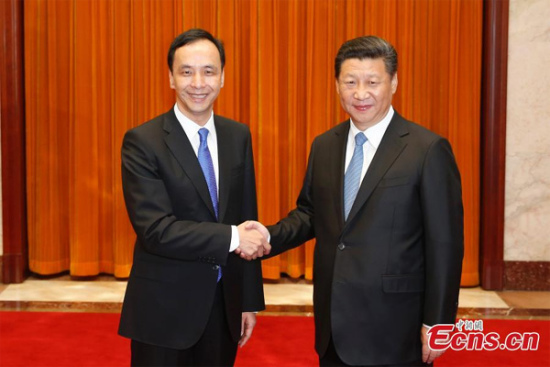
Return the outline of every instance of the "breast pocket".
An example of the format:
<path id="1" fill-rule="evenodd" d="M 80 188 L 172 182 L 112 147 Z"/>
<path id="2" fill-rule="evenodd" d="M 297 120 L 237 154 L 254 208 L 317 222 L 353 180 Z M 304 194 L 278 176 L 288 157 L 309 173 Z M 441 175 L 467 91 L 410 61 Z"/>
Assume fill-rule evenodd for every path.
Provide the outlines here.
<path id="1" fill-rule="evenodd" d="M 244 164 L 240 164 L 240 165 L 231 168 L 231 177 L 233 178 L 238 177 L 244 175 Z"/>
<path id="2" fill-rule="evenodd" d="M 415 197 L 415 187 L 411 180 L 411 176 L 399 176 L 397 177 L 384 177 L 379 183 L 371 199 L 372 202 L 377 204 L 381 207 L 386 207 L 389 205 L 406 205 L 406 203 L 410 202 L 411 198 Z"/>
<path id="3" fill-rule="evenodd" d="M 378 186 L 381 187 L 390 187 L 406 185 L 409 183 L 409 176 L 400 176 L 398 177 L 388 177 L 381 180 Z"/>

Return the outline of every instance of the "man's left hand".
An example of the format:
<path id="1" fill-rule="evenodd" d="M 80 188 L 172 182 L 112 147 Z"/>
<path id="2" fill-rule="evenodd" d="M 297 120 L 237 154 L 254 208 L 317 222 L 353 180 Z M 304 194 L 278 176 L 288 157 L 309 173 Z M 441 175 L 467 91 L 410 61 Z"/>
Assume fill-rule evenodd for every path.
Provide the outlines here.
<path id="1" fill-rule="evenodd" d="M 423 362 L 428 364 L 433 363 L 434 360 L 442 355 L 445 351 L 446 350 L 436 351 L 430 349 L 428 342 L 429 338 L 427 334 L 429 328 L 425 326 L 422 326 L 421 332 L 422 350 L 422 358 Z"/>
<path id="2" fill-rule="evenodd" d="M 245 345 L 250 338 L 252 334 L 254 328 L 256 324 L 256 314 L 252 312 L 242 312 L 241 331 L 241 337 L 238 344 L 241 349 Z"/>

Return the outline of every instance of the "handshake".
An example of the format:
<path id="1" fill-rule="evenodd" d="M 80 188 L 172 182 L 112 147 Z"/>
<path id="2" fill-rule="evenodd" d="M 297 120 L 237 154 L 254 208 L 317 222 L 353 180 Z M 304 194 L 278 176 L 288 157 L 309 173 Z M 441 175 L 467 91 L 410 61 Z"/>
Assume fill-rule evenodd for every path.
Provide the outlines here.
<path id="1" fill-rule="evenodd" d="M 239 235 L 240 241 L 238 248 L 234 252 L 242 258 L 248 260 L 254 260 L 259 257 L 262 257 L 269 254 L 271 250 L 271 245 L 268 243 L 269 233 L 265 226 L 258 222 L 254 221 L 247 221 L 242 223 L 237 227 Z"/>

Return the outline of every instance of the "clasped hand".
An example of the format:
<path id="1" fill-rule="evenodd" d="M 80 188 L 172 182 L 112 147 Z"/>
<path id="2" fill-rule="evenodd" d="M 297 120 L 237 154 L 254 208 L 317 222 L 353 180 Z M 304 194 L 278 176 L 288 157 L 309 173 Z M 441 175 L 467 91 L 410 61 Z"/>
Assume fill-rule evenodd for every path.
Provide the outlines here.
<path id="1" fill-rule="evenodd" d="M 245 260 L 253 260 L 259 257 L 262 257 L 269 254 L 271 250 L 271 246 L 268 242 L 269 234 L 268 230 L 261 224 L 255 221 L 245 221 L 237 227 L 240 240 L 239 246 L 235 251 L 235 253 Z"/>

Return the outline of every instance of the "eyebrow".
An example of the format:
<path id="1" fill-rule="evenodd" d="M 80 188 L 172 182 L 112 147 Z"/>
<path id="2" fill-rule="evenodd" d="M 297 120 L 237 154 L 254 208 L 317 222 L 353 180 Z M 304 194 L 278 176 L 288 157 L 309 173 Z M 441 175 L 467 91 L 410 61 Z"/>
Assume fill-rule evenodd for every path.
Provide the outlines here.
<path id="1" fill-rule="evenodd" d="M 197 67 L 199 68 L 202 69 L 206 69 L 208 68 L 216 70 L 218 70 L 218 67 L 214 65 L 208 64 L 206 65 Z M 182 64 L 184 65 L 180 65 L 177 69 L 179 70 L 189 68 L 196 68 L 196 66 L 191 65 L 187 64 Z"/>
<path id="2" fill-rule="evenodd" d="M 351 77 L 357 78 L 361 78 L 362 76 L 358 75 L 355 73 L 347 73 L 342 75 L 342 78 Z M 372 73 L 370 74 L 366 74 L 365 76 L 369 78 L 377 78 L 381 79 L 383 77 L 377 74 L 372 74 Z"/>

